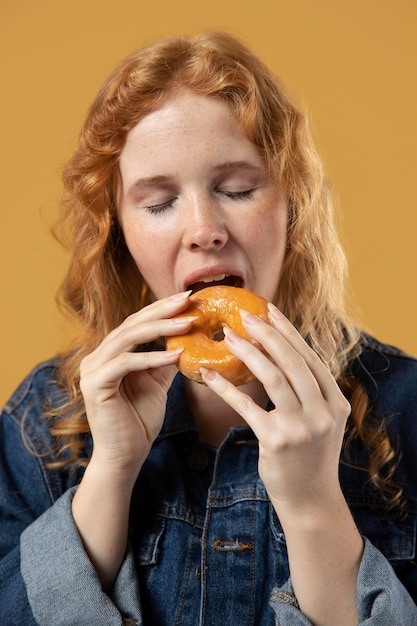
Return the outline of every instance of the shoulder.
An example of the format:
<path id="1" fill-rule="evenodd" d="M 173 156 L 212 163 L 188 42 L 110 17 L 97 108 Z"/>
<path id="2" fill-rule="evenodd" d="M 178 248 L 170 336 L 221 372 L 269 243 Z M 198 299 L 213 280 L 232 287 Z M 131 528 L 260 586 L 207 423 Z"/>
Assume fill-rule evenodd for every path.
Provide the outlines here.
<path id="1" fill-rule="evenodd" d="M 385 360 L 387 358 L 401 364 L 410 365 L 417 368 L 417 359 L 401 349 L 395 346 L 382 342 L 369 334 L 363 333 L 360 340 L 361 348 L 360 358 L 365 359 L 369 359 L 372 361 L 379 361 L 381 356 Z"/>
<path id="2" fill-rule="evenodd" d="M 364 335 L 362 342 L 362 351 L 352 364 L 351 373 L 365 388 L 369 401 L 369 411 L 368 421 L 376 425 L 382 421 L 389 432 L 393 445 L 401 451 L 402 462 L 413 481 L 417 491 L 417 481 L 415 477 L 415 470 L 409 471 L 417 461 L 417 359 L 407 354 L 398 348 L 379 342 L 375 338 Z"/>
<path id="3" fill-rule="evenodd" d="M 52 438 L 50 430 L 51 422 L 44 416 L 47 412 L 62 404 L 65 394 L 58 384 L 59 358 L 57 357 L 37 365 L 21 383 L 4 406 L 0 418 L 0 429 L 4 440 L 8 440 L 10 446 L 13 441 L 23 440 L 27 448 L 35 455 L 44 455 L 46 450 L 53 450 Z"/>
<path id="4" fill-rule="evenodd" d="M 349 374 L 354 376 L 365 388 L 370 401 L 370 411 L 367 419 L 375 428 L 376 433 L 380 423 L 386 427 L 394 449 L 399 452 L 393 481 L 404 489 L 403 494 L 407 502 L 407 518 L 399 518 L 397 509 L 389 510 L 383 497 L 371 484 L 368 471 L 369 463 L 369 453 L 359 439 L 354 440 L 345 451 L 340 468 L 341 485 L 360 531 L 394 564 L 398 575 L 404 570 L 404 582 L 408 575 L 406 561 L 412 561 L 416 550 L 417 506 L 417 479 L 415 470 L 417 461 L 417 359 L 395 347 L 381 342 L 368 335 L 362 335 L 360 354 L 352 362 Z M 411 567 L 407 587 L 415 589 L 416 581 L 410 582 L 415 575 Z"/>
<path id="5" fill-rule="evenodd" d="M 7 470 L 14 480 L 18 481 L 18 475 L 27 476 L 30 471 L 35 476 L 40 475 L 53 501 L 59 497 L 68 487 L 78 481 L 79 470 L 57 471 L 50 468 L 48 463 L 63 459 L 57 456 L 56 444 L 50 430 L 51 422 L 45 414 L 65 402 L 66 392 L 58 385 L 58 379 L 60 359 L 56 357 L 36 366 L 21 383 L 8 401 L 4 406 L 0 416 L 0 474 L 7 465 L 12 469 Z"/>
<path id="6" fill-rule="evenodd" d="M 417 359 L 398 348 L 381 342 L 369 335 L 363 334 L 361 341 L 361 351 L 352 364 L 351 368 L 354 375 L 365 387 L 371 400 L 379 404 L 383 403 L 389 413 L 396 412 L 399 406 L 407 406 L 414 409 L 417 405 Z"/>
<path id="7" fill-rule="evenodd" d="M 375 424 L 384 421 L 394 447 L 400 451 L 400 461 L 398 467 L 398 472 L 403 474 L 398 478 L 398 482 L 409 485 L 407 491 L 412 494 L 412 499 L 417 500 L 417 482 L 415 469 L 417 461 L 417 359 L 394 347 L 380 342 L 369 336 L 363 336 L 362 351 L 352 365 L 352 373 L 365 387 L 370 403 L 370 409 L 369 420 Z"/>
<path id="8" fill-rule="evenodd" d="M 42 412 L 48 407 L 52 407 L 62 395 L 57 383 L 59 367 L 59 357 L 55 357 L 39 364 L 32 370 L 26 378 L 22 381 L 3 408 L 3 412 L 10 415 L 19 420 L 30 411 L 37 412 Z"/>
<path id="9" fill-rule="evenodd" d="M 57 378 L 59 359 L 52 359 L 35 367 L 32 371 L 21 383 L 3 408 L 0 417 L 0 491 L 5 490 L 9 493 L 8 510 L 17 509 L 21 506 L 20 500 L 24 498 L 27 508 L 39 514 L 62 494 L 66 477 L 50 470 L 47 463 L 52 459 L 53 443 L 48 421 L 44 416 L 45 409 L 55 401 L 58 393 Z"/>

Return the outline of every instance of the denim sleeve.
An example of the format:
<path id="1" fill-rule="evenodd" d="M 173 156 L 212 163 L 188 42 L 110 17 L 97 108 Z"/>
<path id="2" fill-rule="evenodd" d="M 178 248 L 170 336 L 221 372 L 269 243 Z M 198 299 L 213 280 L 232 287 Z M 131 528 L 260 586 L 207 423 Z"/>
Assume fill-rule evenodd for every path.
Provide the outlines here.
<path id="1" fill-rule="evenodd" d="M 32 611 L 39 626 L 69 626 L 115 626 L 127 623 L 138 626 L 142 625 L 137 579 L 132 553 L 128 551 L 110 596 L 103 592 L 95 570 L 85 552 L 71 513 L 71 502 L 75 488 L 67 492 L 49 509 L 22 533 L 20 545 L 21 549 L 21 570 Z"/>
<path id="2" fill-rule="evenodd" d="M 20 550 L 18 545 L 0 561 L 0 624 L 10 626 L 36 626 L 37 624 L 33 616 L 27 597 L 25 585 L 20 572 Z"/>
<path id="3" fill-rule="evenodd" d="M 417 624 L 417 607 L 407 591 L 397 577 L 390 564 L 380 552 L 365 538 L 365 546 L 357 581 L 357 606 L 359 621 L 358 626 L 400 626 Z M 275 613 L 276 624 L 291 624 L 295 626 L 312 626 L 305 616 L 301 613 L 291 585 L 290 580 L 284 587 L 274 590 L 271 596 L 271 605 Z"/>
<path id="4" fill-rule="evenodd" d="M 0 624 L 10 626 L 31 626 L 36 624 L 27 597 L 25 585 L 20 572 L 20 554 L 19 539 L 23 530 L 48 508 L 52 505 L 53 501 L 38 458 L 28 452 L 22 439 L 20 422 L 5 411 L 0 414 Z"/>

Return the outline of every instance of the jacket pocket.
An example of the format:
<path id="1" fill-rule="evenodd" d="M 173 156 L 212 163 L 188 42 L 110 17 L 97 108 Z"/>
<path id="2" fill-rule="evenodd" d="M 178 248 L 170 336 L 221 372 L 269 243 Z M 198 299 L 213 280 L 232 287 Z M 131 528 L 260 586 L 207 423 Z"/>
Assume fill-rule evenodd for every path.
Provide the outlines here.
<path id="1" fill-rule="evenodd" d="M 164 534 L 166 521 L 165 518 L 156 516 L 149 527 L 145 527 L 140 534 L 140 540 L 136 544 L 135 555 L 136 561 L 138 565 L 154 565 L 158 562 L 161 540 Z"/>

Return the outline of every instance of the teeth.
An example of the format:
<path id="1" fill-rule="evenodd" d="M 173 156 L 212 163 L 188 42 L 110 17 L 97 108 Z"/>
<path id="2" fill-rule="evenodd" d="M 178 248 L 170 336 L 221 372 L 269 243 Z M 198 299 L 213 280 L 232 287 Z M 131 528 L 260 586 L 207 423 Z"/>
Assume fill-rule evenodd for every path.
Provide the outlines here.
<path id="1" fill-rule="evenodd" d="M 225 280 L 223 279 L 227 276 L 224 274 L 219 274 L 217 275 L 209 276 L 205 278 L 204 278 L 200 281 L 204 283 L 209 283 L 211 282 Z"/>

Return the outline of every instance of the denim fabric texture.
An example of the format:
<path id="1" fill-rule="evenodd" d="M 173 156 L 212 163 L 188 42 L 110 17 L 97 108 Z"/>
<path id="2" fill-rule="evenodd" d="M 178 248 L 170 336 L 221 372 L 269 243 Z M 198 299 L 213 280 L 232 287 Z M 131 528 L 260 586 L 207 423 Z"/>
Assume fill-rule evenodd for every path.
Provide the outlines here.
<path id="1" fill-rule="evenodd" d="M 52 449 L 48 423 L 41 415 L 45 403 L 54 404 L 60 392 L 55 383 L 57 359 L 39 365 L 20 386 L 2 412 L 0 426 L 0 624 L 6 626 L 46 625 L 102 626 L 119 624 L 189 626 L 309 625 L 308 620 L 301 614 L 291 587 L 284 533 L 257 472 L 258 447 L 252 431 L 246 427 L 232 429 L 218 449 L 198 442 L 196 426 L 186 400 L 183 378 L 178 374 L 170 390 L 164 425 L 138 478 L 132 498 L 129 548 L 110 597 L 103 593 L 94 570 L 85 553 L 71 514 L 71 498 L 82 476 L 82 469 L 54 471 L 46 467 L 51 456 L 39 456 Z M 417 625 L 416 523 L 417 519 L 417 360 L 366 336 L 362 353 L 352 366 L 352 374 L 365 385 L 373 404 L 374 419 L 388 418 L 391 436 L 402 452 L 396 479 L 403 485 L 409 514 L 405 518 L 387 511 L 382 498 L 369 482 L 366 450 L 356 441 L 340 460 L 340 479 L 344 493 L 366 545 L 358 578 L 357 597 L 360 624 L 376 626 Z M 85 439 L 85 454 L 91 454 L 91 439 Z"/>

